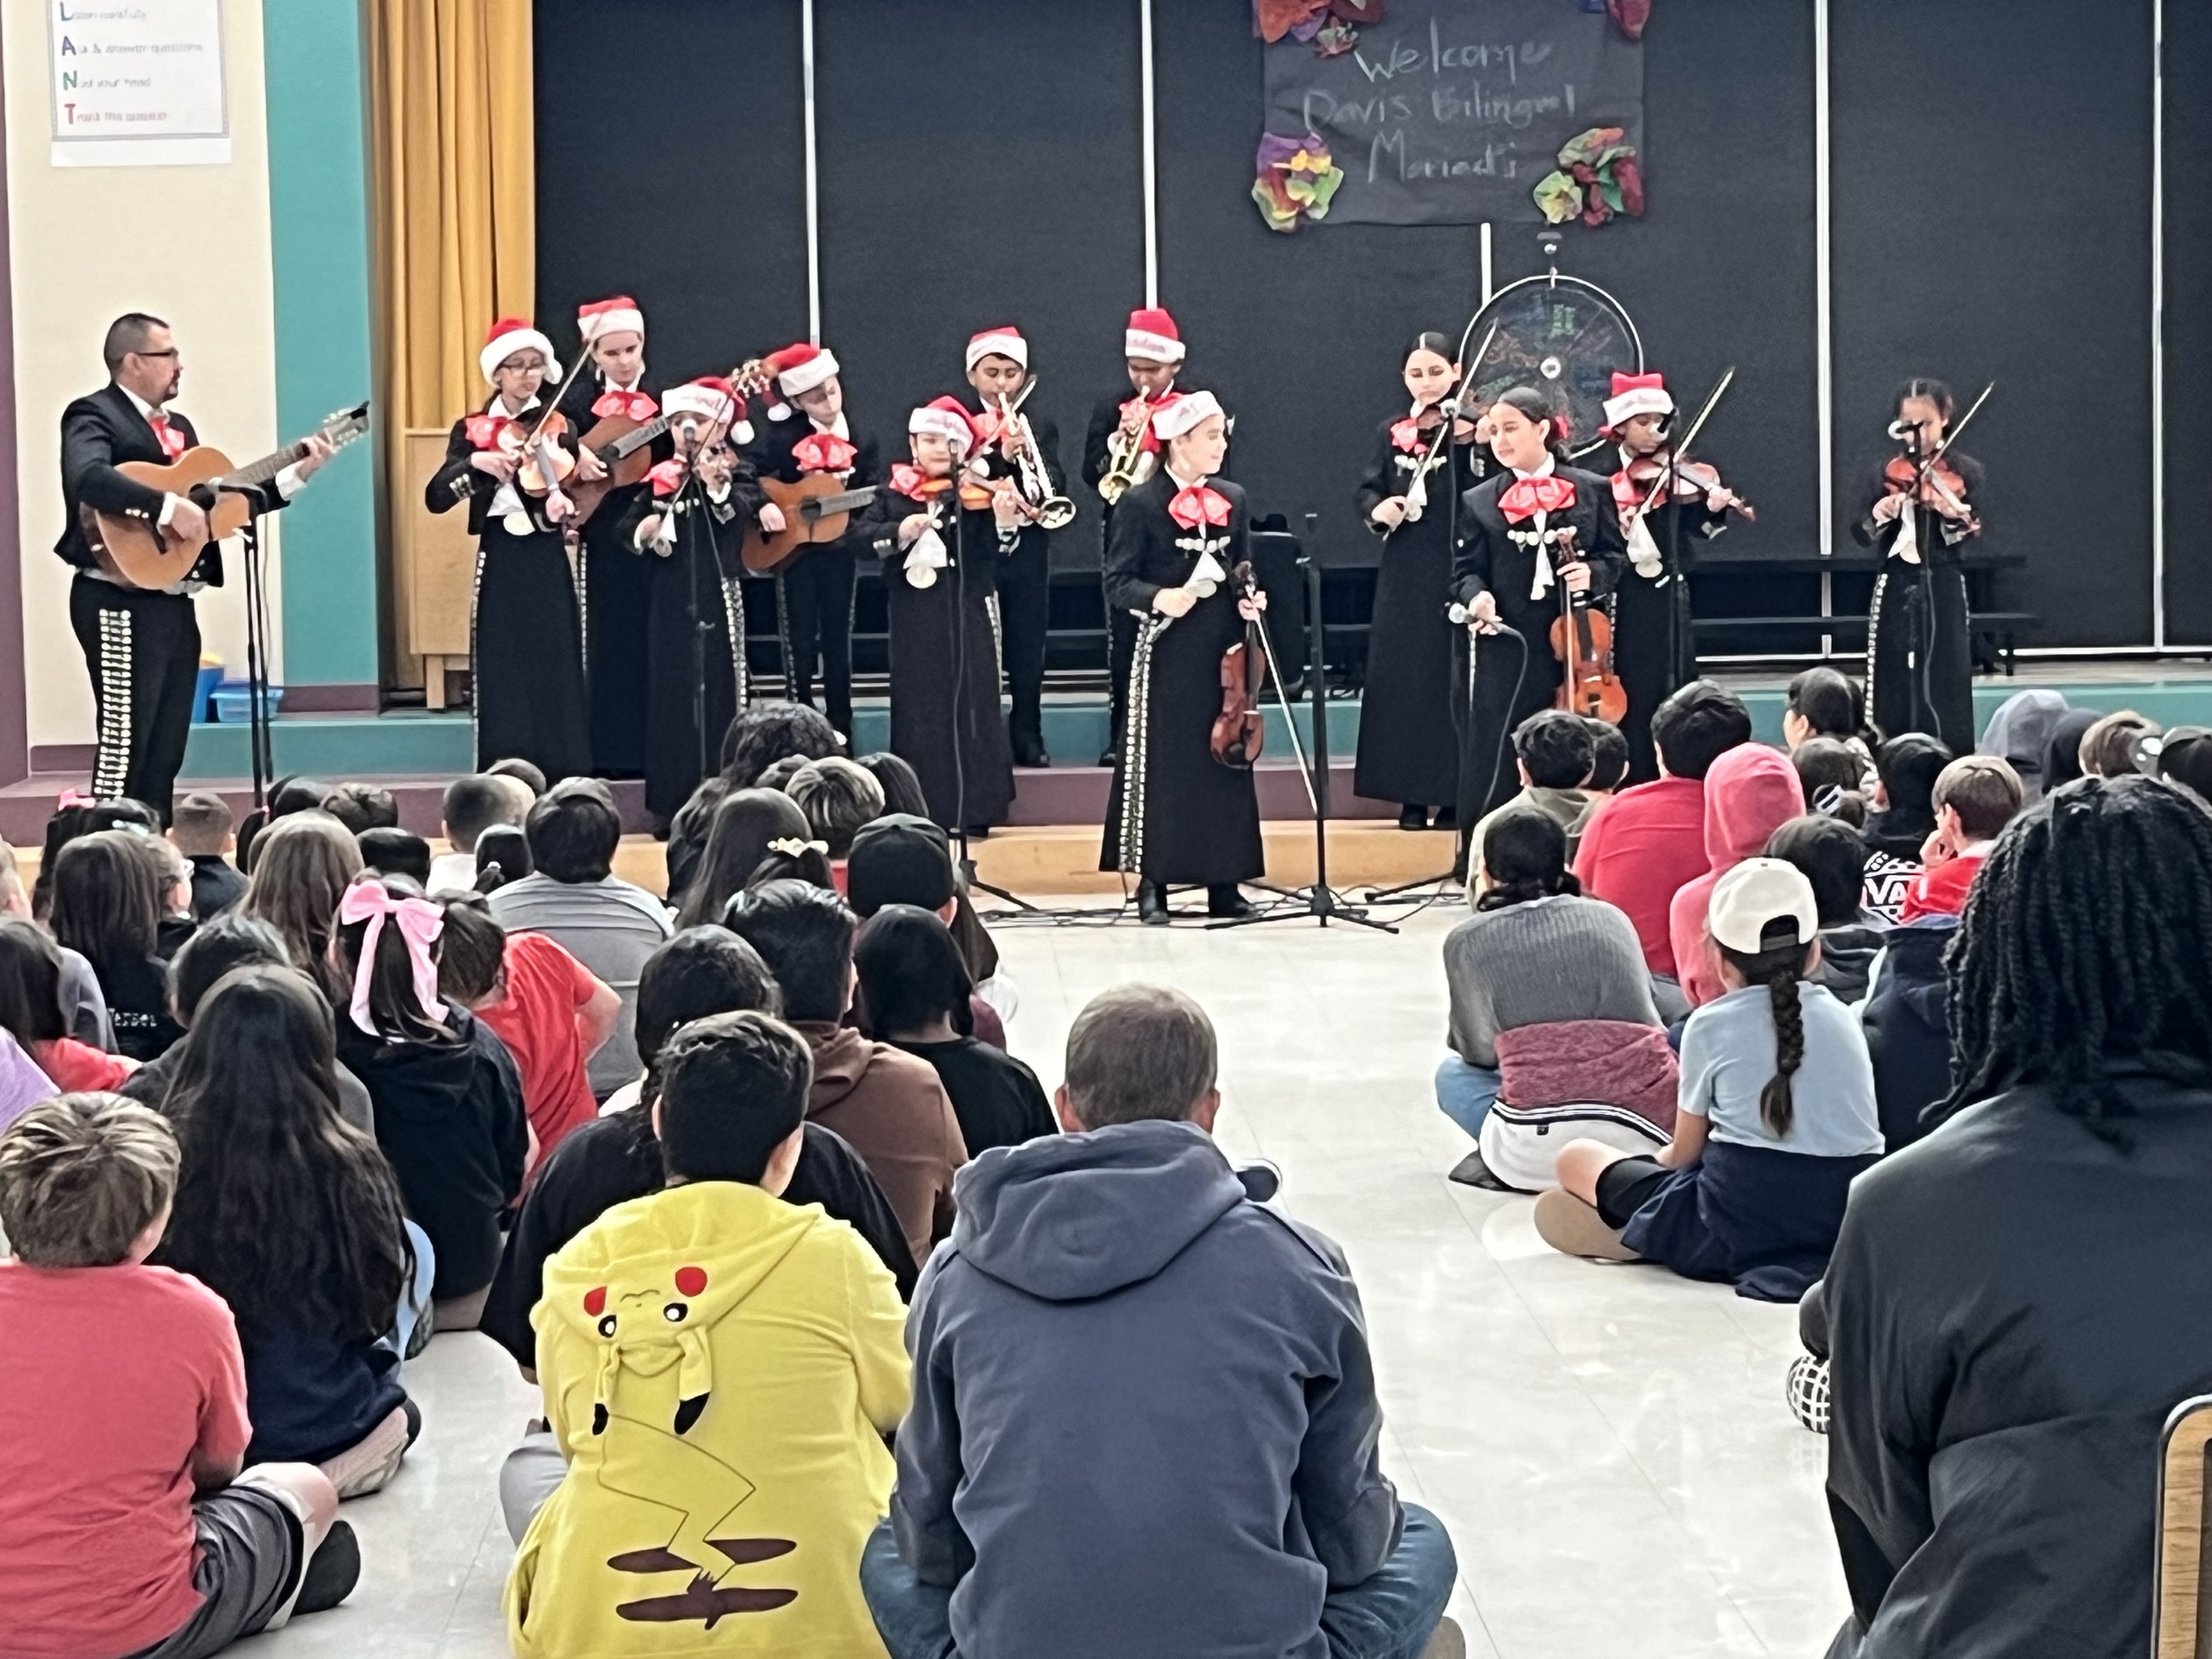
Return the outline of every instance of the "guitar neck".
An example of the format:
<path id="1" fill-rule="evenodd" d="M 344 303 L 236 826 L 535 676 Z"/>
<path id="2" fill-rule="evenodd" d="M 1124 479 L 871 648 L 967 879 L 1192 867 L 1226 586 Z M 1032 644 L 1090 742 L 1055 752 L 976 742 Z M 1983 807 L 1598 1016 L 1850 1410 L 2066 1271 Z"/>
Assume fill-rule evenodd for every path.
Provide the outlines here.
<path id="1" fill-rule="evenodd" d="M 670 430 L 672 423 L 670 416 L 663 415 L 602 447 L 597 453 L 602 463 L 611 464 L 624 459 Z"/>
<path id="2" fill-rule="evenodd" d="M 301 441 L 291 444 L 246 466 L 235 469 L 225 477 L 242 484 L 257 486 L 269 483 L 286 467 L 305 458 L 308 452 L 307 441 Z"/>

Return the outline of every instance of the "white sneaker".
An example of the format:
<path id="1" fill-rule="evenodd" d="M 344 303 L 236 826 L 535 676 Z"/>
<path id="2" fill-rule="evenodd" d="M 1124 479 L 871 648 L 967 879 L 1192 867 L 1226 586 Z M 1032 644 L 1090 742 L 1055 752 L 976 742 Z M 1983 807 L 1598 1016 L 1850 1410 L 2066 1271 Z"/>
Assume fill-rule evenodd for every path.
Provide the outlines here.
<path id="1" fill-rule="evenodd" d="M 1467 1646 L 1463 1632 L 1454 1620 L 1448 1616 L 1442 1619 L 1422 1651 L 1422 1659 L 1466 1659 Z"/>

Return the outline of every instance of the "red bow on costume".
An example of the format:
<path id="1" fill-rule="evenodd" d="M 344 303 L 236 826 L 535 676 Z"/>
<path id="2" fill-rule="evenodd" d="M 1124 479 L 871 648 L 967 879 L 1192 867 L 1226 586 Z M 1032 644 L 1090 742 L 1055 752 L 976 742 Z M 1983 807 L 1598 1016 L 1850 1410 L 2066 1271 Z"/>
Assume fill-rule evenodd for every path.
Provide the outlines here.
<path id="1" fill-rule="evenodd" d="M 592 415 L 602 419 L 621 416 L 641 424 L 653 418 L 659 412 L 653 397 L 641 390 L 628 391 L 609 390 L 602 394 L 591 406 Z"/>
<path id="2" fill-rule="evenodd" d="M 187 441 L 182 433 L 176 430 L 164 415 L 156 412 L 149 416 L 149 422 L 156 435 L 166 458 L 173 461 L 183 454 L 187 447 Z"/>
<path id="3" fill-rule="evenodd" d="M 1418 418 L 1409 416 L 1393 422 L 1389 429 L 1389 439 L 1394 447 L 1403 451 L 1418 453 L 1423 450 L 1423 435 Z"/>
<path id="4" fill-rule="evenodd" d="M 664 497 L 672 495 L 682 487 L 688 471 L 686 464 L 682 460 L 672 459 L 652 467 L 647 476 L 651 483 L 653 494 L 657 497 Z"/>
<path id="5" fill-rule="evenodd" d="M 1612 496 L 1617 507 L 1625 510 L 1641 507 L 1645 492 L 1626 468 L 1612 474 L 1610 482 Z"/>
<path id="6" fill-rule="evenodd" d="M 850 468 L 857 454 L 856 446 L 833 433 L 816 432 L 797 442 L 793 448 L 793 458 L 802 471 L 840 472 Z"/>
<path id="7" fill-rule="evenodd" d="M 1230 504 L 1226 497 L 1201 483 L 1181 489 L 1170 501 L 1168 511 L 1176 522 L 1187 529 L 1198 530 L 1202 525 L 1225 526 L 1229 521 Z"/>
<path id="8" fill-rule="evenodd" d="M 501 436 L 507 428 L 518 424 L 505 416 L 485 412 L 468 417 L 464 425 L 464 431 L 470 442 L 478 450 L 488 450 L 499 447 Z"/>
<path id="9" fill-rule="evenodd" d="M 1548 514 L 1556 513 L 1573 505 L 1577 496 L 1572 482 L 1551 475 L 1517 480 L 1499 496 L 1499 511 L 1510 521 L 1524 520 L 1540 511 Z"/>
<path id="10" fill-rule="evenodd" d="M 1612 375 L 1610 398 L 1619 398 L 1632 391 L 1646 389 L 1664 392 L 1663 376 L 1657 372 L 1638 374 L 1629 374 L 1615 371 Z"/>
<path id="11" fill-rule="evenodd" d="M 890 471 L 890 487 L 895 492 L 918 501 L 922 499 L 929 479 L 919 468 L 901 461 L 893 465 Z"/>

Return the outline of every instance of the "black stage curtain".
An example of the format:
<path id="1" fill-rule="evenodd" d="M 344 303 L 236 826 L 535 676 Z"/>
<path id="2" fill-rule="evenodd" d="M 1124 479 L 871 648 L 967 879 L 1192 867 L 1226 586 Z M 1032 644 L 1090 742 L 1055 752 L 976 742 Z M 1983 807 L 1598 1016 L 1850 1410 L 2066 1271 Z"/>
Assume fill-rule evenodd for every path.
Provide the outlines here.
<path id="1" fill-rule="evenodd" d="M 2208 511 L 2207 457 L 2212 455 L 2212 398 L 2206 396 L 2207 366 L 2212 366 L 2212 295 L 2208 295 L 2206 275 L 2212 268 L 2212 102 L 2201 94 L 2212 74 L 2212 6 L 2169 3 L 2165 9 L 2166 258 L 2165 370 L 2167 640 L 2178 645 L 2212 643 L 2212 556 L 2201 530 Z"/>

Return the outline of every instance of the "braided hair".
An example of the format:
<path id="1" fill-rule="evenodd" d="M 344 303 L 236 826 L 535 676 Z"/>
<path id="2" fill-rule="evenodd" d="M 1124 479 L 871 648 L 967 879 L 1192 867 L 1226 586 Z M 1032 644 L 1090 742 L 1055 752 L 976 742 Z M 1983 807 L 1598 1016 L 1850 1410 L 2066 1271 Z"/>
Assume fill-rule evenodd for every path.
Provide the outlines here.
<path id="1" fill-rule="evenodd" d="M 2054 793 L 2007 828 L 1974 879 L 1960 926 L 1946 955 L 1954 1086 L 1929 1118 L 1937 1121 L 1968 1103 L 2022 1085 L 2051 1085 L 2058 1108 L 2101 1125 L 2129 1111 L 2107 1075 L 2107 1055 L 2124 1055 L 2166 1077 L 2200 1084 L 2212 1078 L 2212 1024 L 2204 1016 L 2204 987 L 2212 981 L 2212 814 L 2184 792 L 2155 779 L 2084 777 Z"/>
<path id="2" fill-rule="evenodd" d="M 1767 987 L 1776 1038 L 1776 1070 L 1760 1092 L 1761 1121 L 1778 1139 L 1787 1139 L 1794 1124 L 1793 1076 L 1801 1068 L 1806 1054 L 1799 986 L 1811 957 L 1811 945 L 1796 940 L 1794 921 L 1784 918 L 1768 926 L 1790 930 L 1790 942 L 1754 952 L 1741 952 L 1715 943 L 1723 958 L 1741 975 L 1747 987 L 1763 983 Z"/>
<path id="3" fill-rule="evenodd" d="M 1579 880 L 1566 868 L 1565 830 L 1556 820 L 1535 808 L 1523 805 L 1501 812 L 1486 828 L 1478 855 L 1491 884 L 1474 904 L 1477 911 L 1494 910 L 1554 895 L 1580 895 Z"/>

